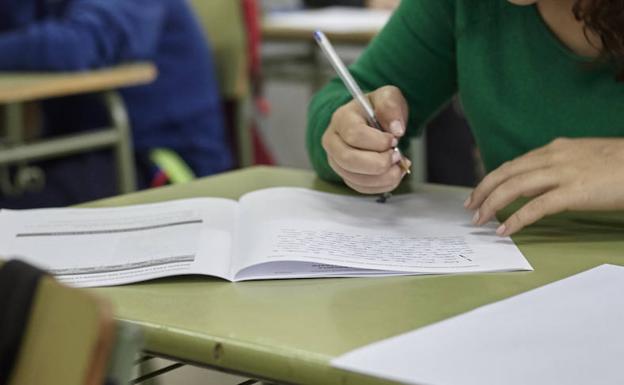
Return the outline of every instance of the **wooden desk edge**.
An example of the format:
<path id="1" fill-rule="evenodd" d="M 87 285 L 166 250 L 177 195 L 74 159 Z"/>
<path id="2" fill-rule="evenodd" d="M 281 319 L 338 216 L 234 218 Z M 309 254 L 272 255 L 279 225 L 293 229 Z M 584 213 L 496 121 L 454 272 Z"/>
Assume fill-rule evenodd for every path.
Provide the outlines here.
<path id="1" fill-rule="evenodd" d="M 80 94 L 84 93 L 106 91 L 126 87 L 147 84 L 156 79 L 158 70 L 153 63 L 134 63 L 114 67 L 89 71 L 49 73 L 0 72 L 0 99 L 1 104 L 19 103 L 42 99 Z"/>

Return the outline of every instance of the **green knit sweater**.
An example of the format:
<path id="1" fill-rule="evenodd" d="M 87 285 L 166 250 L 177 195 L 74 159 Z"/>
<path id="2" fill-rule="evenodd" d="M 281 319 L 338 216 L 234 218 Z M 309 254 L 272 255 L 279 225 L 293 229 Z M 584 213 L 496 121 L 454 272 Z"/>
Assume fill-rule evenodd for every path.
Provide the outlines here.
<path id="1" fill-rule="evenodd" d="M 371 91 L 385 85 L 395 85 L 401 89 L 409 104 L 408 136 L 417 135 L 425 123 L 458 91 L 487 169 L 491 171 L 502 163 L 549 142 L 558 137 L 607 137 L 624 136 L 624 83 L 615 83 L 614 67 L 577 56 L 560 42 L 544 22 L 535 6 L 518 7 L 503 0 L 404 0 L 388 24 L 351 68 L 351 72 L 365 91 Z M 326 154 L 321 145 L 321 138 L 335 110 L 351 99 L 341 82 L 335 79 L 315 96 L 310 106 L 307 145 L 313 166 L 323 179 L 340 180 L 328 164 Z"/>

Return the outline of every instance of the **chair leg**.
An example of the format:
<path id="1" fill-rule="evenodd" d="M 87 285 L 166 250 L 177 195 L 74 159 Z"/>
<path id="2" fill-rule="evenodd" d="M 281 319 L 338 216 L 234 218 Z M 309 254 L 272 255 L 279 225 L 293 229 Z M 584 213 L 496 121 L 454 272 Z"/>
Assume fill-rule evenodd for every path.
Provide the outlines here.
<path id="1" fill-rule="evenodd" d="M 5 136 L 8 146 L 13 146 L 22 142 L 22 132 L 24 123 L 23 114 L 23 106 L 19 103 L 5 105 L 5 124 L 6 134 Z M 8 165 L 2 165 L 0 168 L 0 192 L 6 196 L 18 195 L 22 192 L 22 188 L 11 180 L 10 173 Z M 20 167 L 25 166 L 22 163 Z"/>
<path id="2" fill-rule="evenodd" d="M 252 102 L 251 97 L 246 97 L 236 102 L 235 115 L 235 125 L 237 133 L 239 166 L 242 168 L 252 166 L 254 161 L 254 156 L 253 137 L 251 131 L 250 119 L 252 108 L 251 104 Z"/>

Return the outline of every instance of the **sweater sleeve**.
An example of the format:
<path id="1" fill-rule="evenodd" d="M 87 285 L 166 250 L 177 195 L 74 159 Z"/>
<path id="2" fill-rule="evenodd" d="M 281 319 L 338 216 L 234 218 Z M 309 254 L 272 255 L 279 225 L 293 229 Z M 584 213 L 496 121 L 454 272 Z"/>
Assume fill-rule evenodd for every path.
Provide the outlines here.
<path id="1" fill-rule="evenodd" d="M 410 109 L 407 130 L 407 137 L 417 135 L 428 119 L 453 96 L 457 88 L 455 49 L 456 30 L 455 25 L 455 0 L 404 0 L 389 22 L 350 69 L 351 73 L 364 91 L 369 92 L 386 85 L 393 85 L 400 88 L 407 100 Z M 334 111 L 351 99 L 350 95 L 339 79 L 335 78 L 314 97 L 308 110 L 307 148 L 313 166 L 320 177 L 332 181 L 339 181 L 340 177 L 329 166 L 326 153 L 321 144 L 321 138 L 327 127 Z M 407 145 L 405 139 L 400 147 Z"/>
<path id="2" fill-rule="evenodd" d="M 61 16 L 34 23 L 20 29 L 0 34 L 0 70 L 19 70 L 40 71 L 44 70 L 63 71 L 70 71 L 108 66 L 122 62 L 150 59 L 156 50 L 165 15 L 165 7 L 162 0 L 78 0 L 71 3 Z"/>

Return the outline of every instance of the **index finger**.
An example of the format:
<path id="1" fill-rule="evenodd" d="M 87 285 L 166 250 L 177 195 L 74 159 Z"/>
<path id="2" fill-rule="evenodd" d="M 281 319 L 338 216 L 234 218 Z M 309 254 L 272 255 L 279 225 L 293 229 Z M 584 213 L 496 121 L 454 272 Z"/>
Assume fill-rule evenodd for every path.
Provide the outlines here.
<path id="1" fill-rule="evenodd" d="M 351 147 L 358 149 L 370 151 L 383 152 L 397 146 L 398 140 L 390 133 L 380 131 L 366 124 L 362 116 L 354 113 L 348 115 L 343 118 L 343 123 L 335 126 L 335 131 L 342 140 Z"/>
<path id="2" fill-rule="evenodd" d="M 478 209 L 496 188 L 511 178 L 520 174 L 547 167 L 549 163 L 547 155 L 537 154 L 536 155 L 524 156 L 505 163 L 498 168 L 487 175 L 473 191 L 465 204 L 467 209 Z"/>

